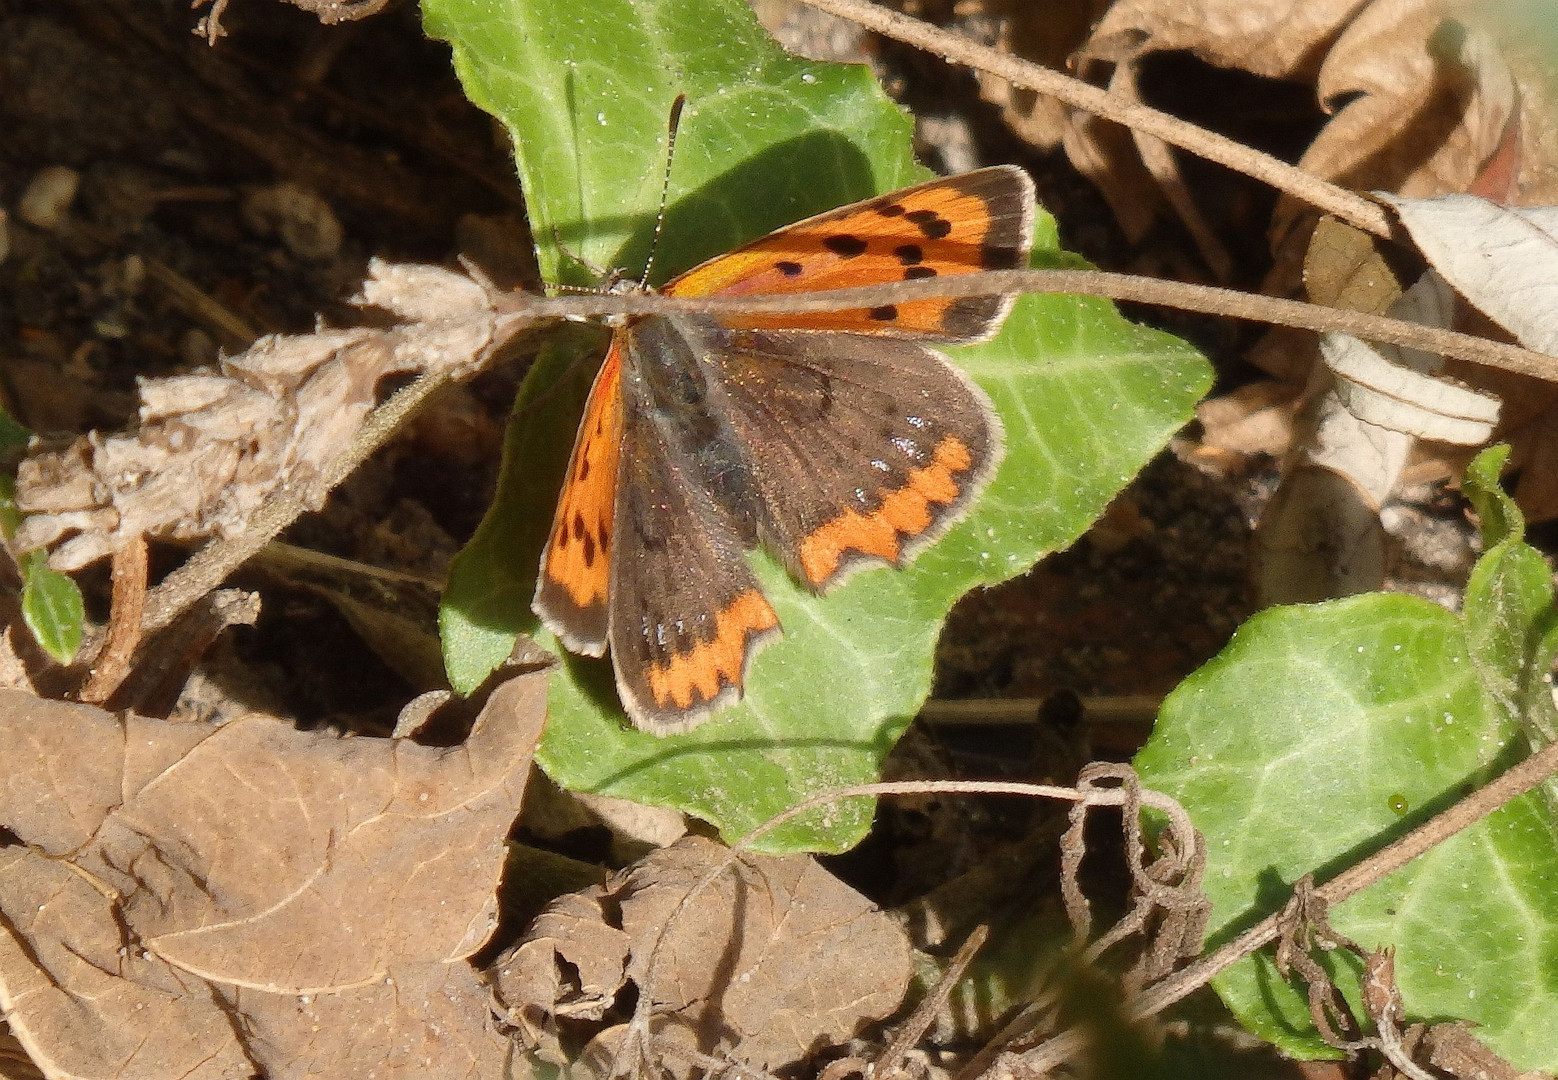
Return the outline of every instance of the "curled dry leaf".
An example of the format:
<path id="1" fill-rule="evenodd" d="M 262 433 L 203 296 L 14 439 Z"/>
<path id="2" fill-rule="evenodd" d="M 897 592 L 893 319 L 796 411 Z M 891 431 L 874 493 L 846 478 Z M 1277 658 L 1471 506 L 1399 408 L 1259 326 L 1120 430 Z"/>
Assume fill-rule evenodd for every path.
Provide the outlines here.
<path id="1" fill-rule="evenodd" d="M 1326 334 L 1320 352 L 1335 376 L 1332 386 L 1316 401 L 1298 458 L 1262 517 L 1257 533 L 1257 589 L 1263 605 L 1316 601 L 1380 588 L 1385 572 L 1385 539 L 1378 512 L 1394 492 L 1417 438 L 1474 444 L 1487 439 L 1498 416 L 1498 400 L 1432 375 L 1443 366 L 1443 357 L 1392 346 L 1372 346 L 1346 335 Z M 1453 296 L 1439 277 L 1427 273 L 1388 309 L 1392 316 L 1426 325 L 1448 326 L 1453 312 Z"/>
<path id="2" fill-rule="evenodd" d="M 1298 165 L 1312 175 L 1355 189 L 1384 189 L 1418 197 L 1469 190 L 1496 160 L 1512 159 L 1500 167 L 1499 197 L 1511 201 L 1540 201 L 1552 182 L 1550 107 L 1541 81 L 1513 70 L 1499 37 L 1468 20 L 1476 7 L 1435 0 L 1203 0 L 1192 7 L 1177 0 L 1117 0 L 1074 56 L 1081 75 L 1107 71 L 1113 91 L 1134 97 L 1137 71 L 1150 54 L 1184 50 L 1215 66 L 1292 82 L 1313 82 L 1317 105 L 1334 114 L 1307 149 Z M 1140 237 L 1166 194 L 1185 216 L 1184 186 L 1174 160 L 1147 138 L 1126 139 L 1115 126 L 1075 113 L 1064 143 L 1072 162 L 1101 188 L 1129 237 Z M 1294 227 L 1308 218 L 1308 207 L 1284 196 L 1271 229 L 1280 263 L 1267 287 L 1278 294 L 1293 291 L 1307 232 Z M 1189 206 L 1193 233 L 1199 215 Z"/>
<path id="3" fill-rule="evenodd" d="M 525 939 L 501 956 L 490 969 L 497 996 L 527 1043 L 559 1065 L 579 1058 L 578 1068 L 605 1067 L 626 1030 L 621 1023 L 598 1031 L 587 1049 L 568 1044 L 559 1021 L 622 1021 L 626 1014 L 619 1000 L 630 985 L 651 1001 L 650 1028 L 658 1040 L 730 1058 L 758 1070 L 773 1071 L 803 1060 L 818 1048 L 841 1044 L 866 1024 L 888 1017 L 900 1004 L 912 973 L 910 945 L 901 927 L 806 856 L 774 857 L 732 853 L 711 841 L 692 836 L 651 856 L 596 888 L 561 898 L 535 921 Z M 689 1076 L 690 1068 L 673 1056 L 661 1063 L 669 1076 Z M 714 871 L 719 873 L 690 899 L 687 894 Z"/>
<path id="4" fill-rule="evenodd" d="M 1451 195 L 1433 199 L 1413 199 L 1381 195 L 1397 212 L 1410 237 L 1429 263 L 1465 299 L 1527 347 L 1558 356 L 1558 207 L 1508 207 L 1471 195 Z M 1509 375 L 1504 395 L 1509 407 L 1503 434 L 1515 447 L 1514 461 L 1523 469 L 1514 494 L 1531 521 L 1546 521 L 1558 516 L 1558 420 L 1554 407 L 1558 402 L 1558 363 L 1551 383 Z M 1479 381 L 1488 381 L 1487 373 L 1478 373 Z"/>
<path id="5" fill-rule="evenodd" d="M 1316 53 L 1358 9 L 1361 0 L 1204 0 L 1191 7 L 1177 0 L 1118 0 L 1096 24 L 1088 41 L 1076 52 L 1075 63 L 1084 77 L 1099 69 L 1111 70 L 1110 91 L 1136 98 L 1136 71 L 1149 54 L 1185 50 L 1214 66 L 1248 71 L 1271 79 L 1302 80 L 1316 76 Z M 1196 211 L 1183 197 L 1185 188 L 1173 159 L 1155 138 L 1123 138 L 1118 127 L 1084 114 L 1073 114 L 1071 130 L 1067 132 L 1064 145 L 1071 162 L 1101 189 L 1129 238 L 1140 239 L 1152 222 L 1153 212 L 1169 196 L 1181 213 Z M 1197 219 L 1194 231 L 1205 232 Z"/>
<path id="6" fill-rule="evenodd" d="M 364 1076 L 475 1077 L 498 1076 L 507 1045 L 491 1026 L 486 992 L 465 960 L 491 931 L 506 834 L 518 810 L 544 711 L 545 675 L 516 676 L 494 690 L 464 745 L 444 748 L 296 730 L 272 717 L 253 714 L 220 726 L 169 723 L 0 690 L 0 822 L 27 845 L 0 849 L 0 1003 L 14 1032 L 48 1075 L 86 1077 Z"/>
<path id="7" fill-rule="evenodd" d="M 1558 207 L 1507 207 L 1473 195 L 1452 195 L 1431 199 L 1416 199 L 1381 194 L 1377 197 L 1393 206 L 1417 247 L 1435 270 L 1463 296 L 1529 348 L 1558 355 Z"/>
<path id="8" fill-rule="evenodd" d="M 69 572 L 117 551 L 137 536 L 185 540 L 242 536 L 252 516 L 278 490 L 305 494 L 311 507 L 320 506 L 326 493 L 317 479 L 351 443 L 374 404 L 377 384 L 387 375 L 409 372 L 456 377 L 476 369 L 504 336 L 486 287 L 462 275 L 428 266 L 397 266 L 374 262 L 360 302 L 388 309 L 405 321 L 394 329 L 321 330 L 307 336 L 271 336 L 223 362 L 221 373 L 199 373 L 142 382 L 139 430 L 128 435 L 87 434 L 62 451 L 38 454 L 21 463 L 15 502 L 28 516 L 15 536 L 18 551 L 52 547 L 50 566 Z"/>

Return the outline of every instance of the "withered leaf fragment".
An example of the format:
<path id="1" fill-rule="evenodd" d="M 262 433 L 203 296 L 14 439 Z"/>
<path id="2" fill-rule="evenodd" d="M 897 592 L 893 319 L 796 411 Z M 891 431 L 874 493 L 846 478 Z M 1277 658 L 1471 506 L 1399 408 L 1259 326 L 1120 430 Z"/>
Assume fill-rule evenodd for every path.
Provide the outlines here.
<path id="1" fill-rule="evenodd" d="M 19 552 L 51 546 L 50 566 L 67 573 L 109 555 L 137 537 L 189 540 L 242 536 L 256 511 L 278 490 L 299 494 L 310 509 L 319 507 L 327 493 L 319 477 L 349 446 L 375 402 L 375 388 L 385 376 L 403 373 L 456 377 L 473 372 L 517 325 L 496 315 L 486 285 L 437 267 L 373 263 L 361 302 L 389 309 L 404 321 L 393 329 L 321 329 L 310 335 L 264 337 L 243 353 L 223 360 L 220 373 L 199 373 L 142 381 L 138 430 L 128 434 L 88 433 L 61 451 L 36 454 L 22 463 L 17 478 L 16 505 L 28 514 L 14 538 Z"/>
<path id="2" fill-rule="evenodd" d="M 630 985 L 652 1000 L 650 1027 L 656 1039 L 771 1072 L 804 1060 L 819 1048 L 842 1044 L 865 1025 L 891 1015 L 901 1002 L 912 973 L 910 946 L 902 927 L 807 856 L 738 855 L 707 839 L 689 837 L 611 878 L 601 886 L 559 899 L 536 919 L 525 939 L 500 957 L 489 970 L 498 997 L 525 1041 L 544 1057 L 584 1072 L 608 1065 L 626 1019 L 621 996 Z M 580 1031 L 579 1021 L 597 1022 L 593 1042 L 584 1049 L 569 1044 L 565 1027 Z M 691 1075 L 687 1063 L 669 1055 L 658 1063 L 670 1076 Z M 683 907 L 690 890 L 728 859 L 729 863 Z"/>
<path id="3" fill-rule="evenodd" d="M 254 714 L 220 725 L 165 722 L 0 691 L 0 824 L 26 843 L 0 850 L 0 1004 L 16 1037 L 49 1075 L 114 1078 L 301 1077 L 496 1077 L 512 1048 L 492 1024 L 488 995 L 466 960 L 492 931 L 507 831 L 518 812 L 544 712 L 545 673 L 516 676 L 494 690 L 465 743 L 450 747 L 299 731 L 272 717 Z"/>

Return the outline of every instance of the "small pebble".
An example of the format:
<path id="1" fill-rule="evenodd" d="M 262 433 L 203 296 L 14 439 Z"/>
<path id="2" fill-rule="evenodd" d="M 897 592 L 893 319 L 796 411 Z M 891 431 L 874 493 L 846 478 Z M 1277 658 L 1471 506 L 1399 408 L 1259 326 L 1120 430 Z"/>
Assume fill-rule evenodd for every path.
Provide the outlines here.
<path id="1" fill-rule="evenodd" d="M 62 223 L 79 189 L 81 175 L 73 169 L 58 165 L 41 168 L 30 180 L 20 199 L 17 210 L 19 217 L 28 224 L 45 229 L 54 229 Z"/>
<path id="2" fill-rule="evenodd" d="M 218 359 L 218 347 L 211 335 L 198 328 L 191 328 L 184 333 L 179 342 L 178 351 L 183 362 L 191 368 L 196 368 L 214 366 Z"/>
<path id="3" fill-rule="evenodd" d="M 293 183 L 283 183 L 249 192 L 241 203 L 241 216 L 248 227 L 264 235 L 276 234 L 294 255 L 308 260 L 326 261 L 338 254 L 343 238 L 343 229 L 328 203 L 316 193 Z"/>

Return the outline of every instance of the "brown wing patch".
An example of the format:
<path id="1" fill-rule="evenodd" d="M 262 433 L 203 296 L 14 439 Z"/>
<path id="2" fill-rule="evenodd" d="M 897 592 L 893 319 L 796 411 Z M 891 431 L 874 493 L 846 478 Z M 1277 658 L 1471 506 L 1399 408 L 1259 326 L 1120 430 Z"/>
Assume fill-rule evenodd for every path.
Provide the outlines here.
<path id="1" fill-rule="evenodd" d="M 601 656 L 606 647 L 610 558 L 623 423 L 621 377 L 623 344 L 620 334 L 615 337 L 590 392 L 555 513 L 551 535 L 545 549 L 533 607 L 546 626 L 573 652 Z"/>
<path id="2" fill-rule="evenodd" d="M 901 566 L 960 518 L 992 474 L 1001 455 L 1002 435 L 999 419 L 981 389 L 935 351 L 918 342 L 854 334 L 817 334 L 800 331 L 732 331 L 715 329 L 698 350 L 719 373 L 720 408 L 751 462 L 747 473 L 757 496 L 759 535 L 799 581 L 820 592 L 835 585 L 852 571 L 879 561 Z"/>
<path id="3" fill-rule="evenodd" d="M 898 564 L 905 543 L 925 533 L 940 517 L 935 508 L 955 504 L 967 486 L 958 479 L 971 470 L 976 459 L 968 446 L 955 437 L 947 436 L 936 446 L 930 465 L 909 472 L 907 484 L 883 494 L 876 510 L 866 514 L 848 508 L 807 536 L 799 544 L 799 562 L 804 575 L 814 588 L 822 588 L 852 556 L 874 557 Z"/>
<path id="4" fill-rule="evenodd" d="M 1027 266 L 1034 217 L 1032 181 L 1014 166 L 998 166 L 937 180 L 834 210 L 789 226 L 694 269 L 670 282 L 663 291 L 674 296 L 787 294 Z M 993 296 L 951 299 L 937 298 L 805 316 L 806 330 L 883 334 L 955 342 L 979 341 L 993 333 L 1010 307 L 1012 297 Z M 753 315 L 721 320 L 736 328 L 794 329 L 795 316 Z"/>

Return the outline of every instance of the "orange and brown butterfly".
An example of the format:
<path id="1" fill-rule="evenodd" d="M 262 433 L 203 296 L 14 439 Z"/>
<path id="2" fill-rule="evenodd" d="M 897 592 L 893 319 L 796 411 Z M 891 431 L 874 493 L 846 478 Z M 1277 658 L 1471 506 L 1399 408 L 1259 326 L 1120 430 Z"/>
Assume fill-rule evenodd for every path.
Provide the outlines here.
<path id="1" fill-rule="evenodd" d="M 665 314 L 626 318 L 618 327 L 590 393 L 542 562 L 533 609 L 569 650 L 594 657 L 610 651 L 621 702 L 635 726 L 658 735 L 685 731 L 741 695 L 750 658 L 780 632 L 779 619 L 753 575 L 745 554 L 760 543 L 778 556 L 796 579 L 819 594 L 866 564 L 901 565 L 963 514 L 1001 457 L 1002 431 L 985 393 L 929 344 L 964 344 L 988 339 L 1000 327 L 1014 296 L 917 299 L 871 308 L 796 315 L 714 316 Z M 675 297 L 790 294 L 1027 266 L 1034 219 L 1033 182 L 1017 167 L 997 166 L 912 186 L 802 220 L 675 277 L 661 291 Z"/>

